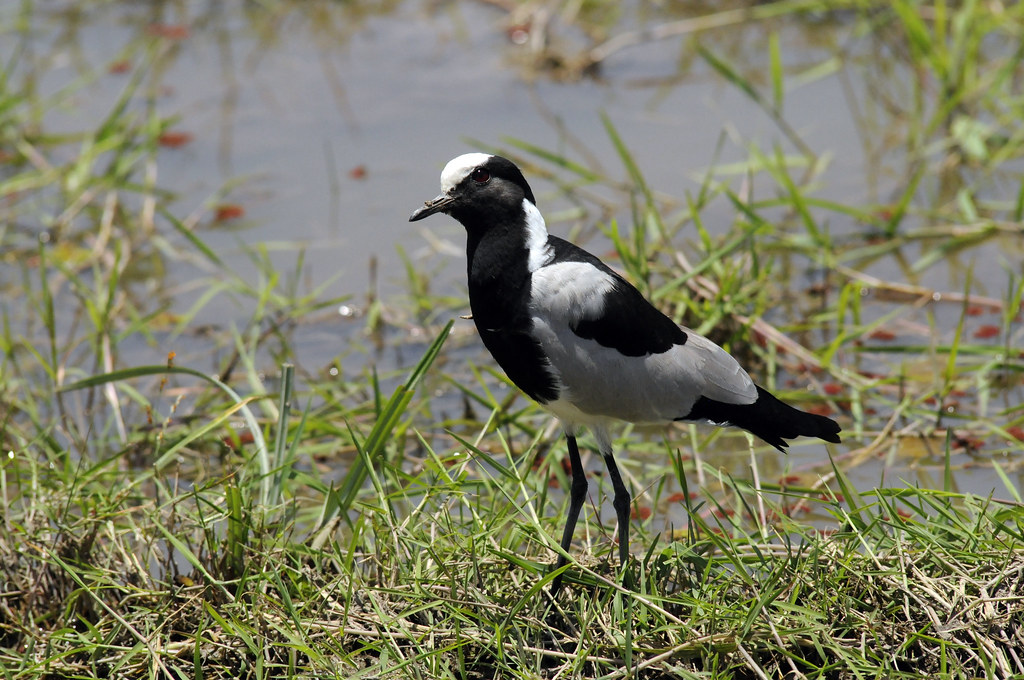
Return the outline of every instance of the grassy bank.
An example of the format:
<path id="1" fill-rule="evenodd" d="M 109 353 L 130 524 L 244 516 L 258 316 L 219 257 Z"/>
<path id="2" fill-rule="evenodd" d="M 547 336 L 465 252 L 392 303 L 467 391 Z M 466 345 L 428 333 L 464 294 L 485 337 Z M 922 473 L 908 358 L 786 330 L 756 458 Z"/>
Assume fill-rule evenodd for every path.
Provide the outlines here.
<path id="1" fill-rule="evenodd" d="M 0 347 L 0 665 L 4 678 L 155 677 L 522 678 L 828 678 L 1011 677 L 1024 675 L 1024 513 L 1019 472 L 1024 453 L 1022 218 L 1019 45 L 1024 9 L 997 4 L 781 2 L 661 23 L 663 36 L 682 36 L 685 53 L 776 121 L 785 143 L 769 150 L 751 145 L 742 164 L 709 163 L 692 192 L 667 192 L 645 175 L 611 117 L 604 120 L 619 165 L 609 171 L 519 139 L 498 146 L 569 209 L 557 213 L 580 240 L 599 232 L 614 262 L 666 312 L 724 344 L 785 399 L 843 422 L 844 444 L 820 450 L 820 464 L 789 468 L 743 435 L 704 428 L 623 434 L 623 471 L 635 492 L 633 560 L 619 573 L 600 461 L 587 460 L 592 492 L 559 597 L 547 592 L 565 505 L 564 450 L 547 417 L 514 390 L 479 351 L 461 300 L 432 295 L 421 262 L 409 260 L 408 294 L 400 300 L 333 298 L 329 282 L 303 287 L 301 247 L 283 272 L 263 245 L 252 246 L 246 271 L 235 271 L 206 238 L 233 214 L 229 187 L 184 213 L 155 180 L 162 156 L 175 146 L 174 123 L 152 108 L 146 72 L 160 65 L 162 36 L 140 39 L 122 96 L 96 128 L 58 135 L 46 129 L 46 108 L 73 105 L 74 86 L 46 99 L 20 79 L 16 52 L 0 77 L 0 254 L 3 258 Z M 852 68 L 870 51 L 887 55 L 897 75 L 874 74 L 861 122 L 886 113 L 886 141 L 868 150 L 879 162 L 898 149 L 899 191 L 868 205 L 820 198 L 830 159 L 786 123 L 786 88 Z M 818 64 L 787 65 L 775 22 L 840 27 L 856 38 Z M 560 77 L 590 73 L 641 37 L 623 31 L 619 41 L 595 39 L 579 52 L 553 40 L 530 68 L 557 68 Z M 297 348 L 306 333 L 347 325 L 351 346 L 326 366 L 307 366 Z M 751 67 L 713 35 L 730 25 L 763 32 L 766 57 Z M 146 284 L 170 265 L 196 273 L 173 304 Z M 228 297 L 247 312 L 242 324 L 209 328 L 200 322 Z M 165 363 L 139 366 L 121 360 L 139 346 L 167 347 Z M 892 468 L 936 471 L 929 488 L 885 474 Z M 963 475 L 988 470 L 993 493 L 964 491 Z M 561 20 L 587 29 L 612 13 L 574 14 L 566 4 Z M 404 358 L 376 369 L 365 347 L 383 346 Z M 852 476 L 878 469 L 878 485 L 857 484 Z M 190 361 L 213 355 L 216 375 Z M 731 223 L 707 224 L 724 206 Z M 350 357 L 365 357 L 364 369 L 345 368 Z"/>

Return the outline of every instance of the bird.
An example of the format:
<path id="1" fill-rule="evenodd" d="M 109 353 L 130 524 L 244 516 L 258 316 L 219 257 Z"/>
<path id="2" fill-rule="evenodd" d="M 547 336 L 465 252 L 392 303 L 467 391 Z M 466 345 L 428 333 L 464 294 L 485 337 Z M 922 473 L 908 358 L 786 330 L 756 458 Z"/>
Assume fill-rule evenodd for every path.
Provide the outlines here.
<path id="1" fill-rule="evenodd" d="M 483 344 L 514 385 L 559 420 L 567 443 L 571 474 L 569 505 L 554 571 L 565 566 L 577 522 L 588 488 L 576 438 L 585 427 L 591 431 L 611 478 L 617 522 L 620 566 L 627 564 L 631 497 L 613 457 L 611 430 L 617 423 L 664 424 L 680 421 L 701 421 L 744 429 L 783 452 L 790 440 L 802 435 L 840 444 L 840 426 L 834 420 L 790 407 L 757 384 L 729 352 L 690 329 L 676 323 L 650 303 L 636 287 L 594 255 L 568 241 L 550 234 L 529 184 L 513 161 L 498 155 L 474 152 L 457 156 L 446 164 L 440 176 L 441 193 L 411 214 L 410 223 L 441 212 L 462 223 L 467 235 L 468 298 L 473 320 Z M 558 592 L 563 571 L 553 578 L 551 588 Z"/>

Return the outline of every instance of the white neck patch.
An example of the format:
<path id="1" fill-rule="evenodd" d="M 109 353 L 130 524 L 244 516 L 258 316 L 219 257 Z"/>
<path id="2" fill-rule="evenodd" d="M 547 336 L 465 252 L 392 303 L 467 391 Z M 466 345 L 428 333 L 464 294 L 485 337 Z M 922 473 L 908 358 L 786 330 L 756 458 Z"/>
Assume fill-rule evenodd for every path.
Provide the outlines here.
<path id="1" fill-rule="evenodd" d="M 528 270 L 532 272 L 537 270 L 549 263 L 554 256 L 553 250 L 548 244 L 548 234 L 545 221 L 542 215 L 535 205 L 524 197 L 522 204 L 526 219 L 526 243 L 528 251 Z"/>
<path id="2" fill-rule="evenodd" d="M 476 152 L 461 155 L 448 162 L 442 172 L 440 179 L 442 192 L 448 193 L 467 177 L 472 170 L 486 163 L 493 156 L 483 153 Z"/>

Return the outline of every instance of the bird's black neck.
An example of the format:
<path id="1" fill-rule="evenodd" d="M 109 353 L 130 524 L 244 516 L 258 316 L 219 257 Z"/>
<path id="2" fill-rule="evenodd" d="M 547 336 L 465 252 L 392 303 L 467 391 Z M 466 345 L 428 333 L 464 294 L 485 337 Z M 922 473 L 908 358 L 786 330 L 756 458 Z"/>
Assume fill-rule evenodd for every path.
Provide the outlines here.
<path id="1" fill-rule="evenodd" d="M 543 404 L 559 398 L 560 390 L 556 376 L 551 372 L 542 348 L 531 335 L 533 324 L 530 305 L 531 275 L 529 268 L 530 256 L 525 225 L 499 221 L 482 230 L 474 230 L 468 224 L 468 289 L 473 319 L 484 344 L 512 381 L 530 397 Z"/>
<path id="2" fill-rule="evenodd" d="M 477 323 L 494 327 L 509 317 L 525 311 L 517 308 L 521 305 L 525 306 L 530 280 L 528 266 L 528 251 L 524 228 L 519 225 L 499 223 L 480 230 L 468 228 L 467 252 L 468 284 L 471 308 Z"/>

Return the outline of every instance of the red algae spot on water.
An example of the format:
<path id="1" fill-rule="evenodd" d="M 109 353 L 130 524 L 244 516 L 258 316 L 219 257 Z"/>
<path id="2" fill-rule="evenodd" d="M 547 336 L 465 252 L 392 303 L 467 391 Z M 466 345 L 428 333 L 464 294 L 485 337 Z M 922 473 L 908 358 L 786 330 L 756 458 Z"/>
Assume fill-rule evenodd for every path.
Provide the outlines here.
<path id="1" fill-rule="evenodd" d="M 157 141 L 161 146 L 169 148 L 178 148 L 184 146 L 192 141 L 194 137 L 191 133 L 185 132 L 166 131 L 159 136 Z"/>
<path id="2" fill-rule="evenodd" d="M 644 506 L 633 506 L 631 513 L 631 518 L 635 520 L 637 519 L 642 520 L 646 520 L 651 516 L 652 512 L 650 507 Z"/>
<path id="3" fill-rule="evenodd" d="M 179 24 L 152 23 L 147 28 L 147 33 L 152 36 L 164 38 L 171 40 L 183 40 L 189 37 L 190 32 L 187 26 Z"/>
<path id="4" fill-rule="evenodd" d="M 1000 329 L 997 325 L 987 324 L 981 326 L 974 332 L 973 337 L 979 339 L 987 339 L 997 337 L 1000 333 Z"/>
<path id="5" fill-rule="evenodd" d="M 241 205 L 235 204 L 220 204 L 215 207 L 214 212 L 214 220 L 217 222 L 223 222 L 241 218 L 245 216 L 245 210 Z"/>

